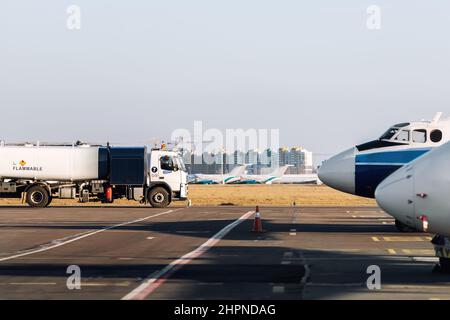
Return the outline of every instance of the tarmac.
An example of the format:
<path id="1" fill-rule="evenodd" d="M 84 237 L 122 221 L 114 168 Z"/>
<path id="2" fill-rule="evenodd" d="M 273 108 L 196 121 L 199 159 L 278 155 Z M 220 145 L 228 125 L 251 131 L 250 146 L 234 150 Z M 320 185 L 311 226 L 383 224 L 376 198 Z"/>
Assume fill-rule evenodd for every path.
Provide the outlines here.
<path id="1" fill-rule="evenodd" d="M 173 208 L 159 209 L 144 207 L 52 207 L 41 209 L 19 207 L 0 207 L 0 299 L 186 299 L 193 300 L 216 299 L 390 299 L 450 299 L 450 275 L 431 272 L 436 263 L 430 235 L 422 233 L 399 233 L 395 227 L 393 219 L 378 208 L 340 207 L 260 207 L 264 233 L 251 232 L 255 208 L 234 206 Z M 374 267 L 379 268 L 381 288 L 369 288 L 366 284 Z"/>

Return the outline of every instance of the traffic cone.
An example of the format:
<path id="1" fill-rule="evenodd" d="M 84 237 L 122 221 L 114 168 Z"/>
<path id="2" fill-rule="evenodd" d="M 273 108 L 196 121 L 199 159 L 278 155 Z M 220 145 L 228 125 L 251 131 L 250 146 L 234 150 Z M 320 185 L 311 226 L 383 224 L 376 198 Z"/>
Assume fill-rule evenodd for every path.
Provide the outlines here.
<path id="1" fill-rule="evenodd" d="M 264 231 L 262 227 L 262 223 L 261 216 L 259 210 L 259 206 L 256 206 L 255 215 L 252 231 L 252 232 L 259 233 L 265 232 Z"/>

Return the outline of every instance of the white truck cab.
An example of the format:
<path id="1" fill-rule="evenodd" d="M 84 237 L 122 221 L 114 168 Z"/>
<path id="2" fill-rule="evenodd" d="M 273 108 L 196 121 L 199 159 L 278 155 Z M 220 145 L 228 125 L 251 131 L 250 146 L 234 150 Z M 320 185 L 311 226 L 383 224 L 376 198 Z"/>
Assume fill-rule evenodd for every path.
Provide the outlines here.
<path id="1" fill-rule="evenodd" d="M 165 206 L 163 203 L 167 200 L 165 192 L 161 189 L 163 188 L 168 192 L 169 198 L 169 204 L 172 199 L 184 200 L 187 199 L 188 189 L 188 174 L 182 158 L 177 152 L 154 149 L 150 151 L 149 161 L 149 183 L 150 193 L 148 196 L 148 201 L 154 206 Z"/>

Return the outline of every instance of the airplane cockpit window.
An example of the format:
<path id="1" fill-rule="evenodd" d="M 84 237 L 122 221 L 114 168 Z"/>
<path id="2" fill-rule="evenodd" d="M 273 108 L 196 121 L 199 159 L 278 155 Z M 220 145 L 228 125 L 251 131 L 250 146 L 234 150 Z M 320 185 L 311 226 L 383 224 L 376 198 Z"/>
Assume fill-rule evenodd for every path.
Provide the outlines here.
<path id="1" fill-rule="evenodd" d="M 392 127 L 401 128 L 411 125 L 410 124 L 410 123 L 399 123 L 401 124 L 397 124 Z"/>
<path id="2" fill-rule="evenodd" d="M 411 143 L 426 143 L 428 140 L 428 131 L 425 129 L 416 129 L 409 123 L 400 123 L 389 128 L 379 139 L 372 141 L 367 142 L 356 146 L 359 151 L 364 151 L 373 149 L 390 147 L 395 146 L 402 146 L 407 145 Z M 430 140 L 436 143 L 442 140 L 442 132 L 439 130 L 434 130 L 430 135 Z"/>
<path id="3" fill-rule="evenodd" d="M 380 140 L 390 140 L 393 136 L 397 134 L 399 130 L 399 129 L 394 127 L 392 128 L 391 128 L 383 134 L 380 138 Z"/>
<path id="4" fill-rule="evenodd" d="M 394 138 L 394 140 L 402 142 L 409 142 L 410 140 L 410 131 L 408 130 L 401 130 L 399 134 Z"/>
<path id="5" fill-rule="evenodd" d="M 440 142 L 442 139 L 442 131 L 437 129 L 435 130 L 433 130 L 430 134 L 430 140 L 435 143 Z"/>
<path id="6" fill-rule="evenodd" d="M 427 140 L 427 131 L 424 129 L 417 129 L 412 131 L 412 142 L 415 143 L 425 143 Z"/>

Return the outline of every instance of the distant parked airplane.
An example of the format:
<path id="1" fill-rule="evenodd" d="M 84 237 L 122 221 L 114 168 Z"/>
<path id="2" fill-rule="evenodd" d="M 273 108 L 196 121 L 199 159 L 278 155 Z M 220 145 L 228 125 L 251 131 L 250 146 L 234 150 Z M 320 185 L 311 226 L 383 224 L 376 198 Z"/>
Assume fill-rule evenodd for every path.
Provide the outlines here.
<path id="1" fill-rule="evenodd" d="M 286 174 L 276 181 L 276 183 L 285 184 L 310 184 L 312 183 L 319 184 L 323 183 L 319 180 L 317 173 L 312 173 L 314 174 Z"/>
<path id="2" fill-rule="evenodd" d="M 194 174 L 191 180 L 193 183 L 202 184 L 228 184 L 237 182 L 240 180 L 240 176 L 244 173 L 246 166 L 242 165 L 243 166 L 238 166 L 232 169 L 230 173 L 226 174 Z"/>
<path id="3" fill-rule="evenodd" d="M 241 179 L 236 183 L 245 184 L 271 184 L 275 181 L 280 180 L 286 171 L 288 167 L 287 164 L 286 166 L 280 167 L 274 170 L 271 174 L 265 175 L 245 175 L 241 176 Z"/>

